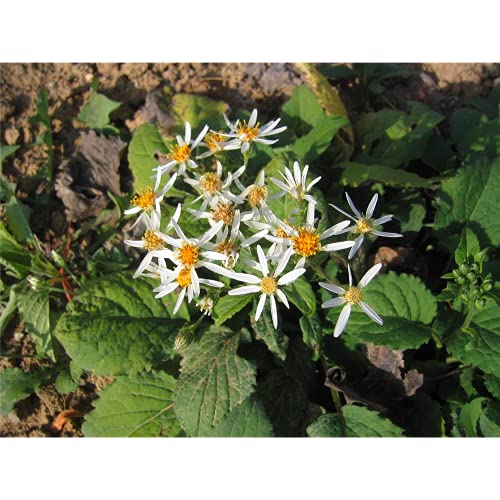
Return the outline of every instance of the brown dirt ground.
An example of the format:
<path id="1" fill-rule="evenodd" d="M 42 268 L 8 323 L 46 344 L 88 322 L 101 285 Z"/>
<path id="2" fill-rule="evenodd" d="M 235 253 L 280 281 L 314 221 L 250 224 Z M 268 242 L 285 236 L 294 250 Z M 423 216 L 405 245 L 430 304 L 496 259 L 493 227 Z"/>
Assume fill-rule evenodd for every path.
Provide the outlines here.
<path id="1" fill-rule="evenodd" d="M 175 93 L 192 93 L 223 100 L 233 109 L 258 107 L 264 119 L 270 117 L 303 80 L 292 64 L 271 63 L 241 64 L 179 64 L 157 63 L 152 64 L 110 63 L 84 64 L 23 64 L 0 64 L 0 106 L 1 140 L 3 144 L 17 144 L 22 147 L 6 162 L 3 175 L 6 179 L 17 183 L 19 197 L 24 198 L 44 188 L 30 182 L 43 163 L 45 156 L 44 146 L 33 147 L 34 133 L 29 118 L 35 114 L 36 98 L 39 89 L 44 86 L 48 91 L 54 139 L 54 165 L 58 165 L 71 154 L 81 124 L 75 119 L 90 95 L 92 81 L 97 77 L 100 83 L 99 91 L 123 104 L 114 117 L 114 124 L 131 134 L 144 120 L 142 109 L 147 93 L 166 85 Z M 438 64 L 407 64 L 413 75 L 407 82 L 394 86 L 391 94 L 396 102 L 408 99 L 422 100 L 438 111 L 447 110 L 464 97 L 474 95 L 486 95 L 492 87 L 500 87 L 500 64 Z M 81 436 L 81 418 L 70 419 L 61 431 L 54 431 L 52 427 L 55 418 L 64 410 L 71 409 L 88 412 L 100 389 L 109 383 L 109 379 L 84 373 L 75 392 L 62 396 L 51 383 L 28 398 L 18 403 L 10 414 L 0 417 L 0 436 Z M 1 339 L 0 371 L 15 365 L 27 371 L 33 367 L 51 363 L 33 359 L 34 344 L 19 322 L 14 318 Z M 35 229 L 41 240 L 52 246 L 66 226 L 58 213 Z M 357 96 L 353 89 L 337 87 L 348 109 L 355 113 Z"/>

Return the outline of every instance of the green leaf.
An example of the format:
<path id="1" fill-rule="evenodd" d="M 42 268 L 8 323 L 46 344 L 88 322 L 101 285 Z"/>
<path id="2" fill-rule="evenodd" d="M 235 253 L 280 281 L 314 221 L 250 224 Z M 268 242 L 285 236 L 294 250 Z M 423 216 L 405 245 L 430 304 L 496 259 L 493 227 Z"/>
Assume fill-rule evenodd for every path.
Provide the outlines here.
<path id="1" fill-rule="evenodd" d="M 9 270 L 12 275 L 17 278 L 22 278 L 31 270 L 31 257 L 28 251 L 23 248 L 13 237 L 7 230 L 4 225 L 0 223 L 0 262 L 5 268 Z"/>
<path id="2" fill-rule="evenodd" d="M 229 107 L 224 101 L 216 101 L 203 96 L 188 94 L 176 94 L 172 99 L 172 112 L 179 126 L 179 130 L 184 132 L 184 126 L 185 122 L 190 122 L 192 129 L 201 128 L 206 124 L 210 125 L 213 129 L 224 125 L 223 117 L 222 115 L 228 111 Z M 193 138 L 197 137 L 193 129 Z"/>
<path id="3" fill-rule="evenodd" d="M 274 369 L 265 376 L 259 384 L 257 395 L 262 402 L 267 413 L 273 425 L 275 435 L 281 437 L 287 437 L 302 436 L 304 424 L 307 415 L 308 403 L 308 398 L 304 385 L 281 369 Z"/>
<path id="4" fill-rule="evenodd" d="M 455 261 L 458 265 L 468 260 L 468 257 L 475 257 L 479 253 L 480 249 L 479 241 L 477 237 L 473 231 L 467 226 L 462 233 L 461 236 L 459 245 L 455 252 Z"/>
<path id="5" fill-rule="evenodd" d="M 302 337 L 305 344 L 310 347 L 313 351 L 313 360 L 317 361 L 319 359 L 320 355 L 322 339 L 322 332 L 323 328 L 317 316 L 309 317 L 305 316 L 301 316 L 299 323 L 302 333 Z"/>
<path id="6" fill-rule="evenodd" d="M 55 387 L 59 393 L 64 394 L 68 394 L 75 391 L 79 387 L 78 379 L 76 382 L 73 378 L 69 367 L 62 370 L 58 375 L 54 383 Z"/>
<path id="7" fill-rule="evenodd" d="M 305 315 L 312 318 L 316 313 L 316 298 L 310 283 L 303 277 L 301 277 L 286 287 L 286 294 L 288 299 Z"/>
<path id="8" fill-rule="evenodd" d="M 430 188 L 432 184 L 431 180 L 423 178 L 414 173 L 384 165 L 370 165 L 352 162 L 344 162 L 337 165 L 344 169 L 341 178 L 341 184 L 356 187 L 367 181 L 376 181 L 392 187 L 405 187 Z"/>
<path id="9" fill-rule="evenodd" d="M 153 168 L 159 165 L 156 155 L 158 153 L 165 154 L 168 150 L 159 132 L 155 126 L 151 124 L 142 124 L 135 131 L 129 146 L 128 155 L 128 161 L 134 177 L 134 190 L 137 192 L 144 190 L 145 188 L 154 186 L 154 179 L 151 178 L 154 176 Z"/>
<path id="10" fill-rule="evenodd" d="M 477 425 L 480 417 L 482 413 L 482 404 L 485 398 L 477 398 L 468 403 L 463 406 L 460 416 L 459 422 L 465 433 L 465 436 L 470 437 L 478 437 L 477 429 Z"/>
<path id="11" fill-rule="evenodd" d="M 7 158 L 16 152 L 20 147 L 19 145 L 6 145 L 0 144 L 0 165 Z"/>
<path id="12" fill-rule="evenodd" d="M 181 363 L 181 373 L 177 383 L 175 398 L 175 412 L 182 426 L 190 436 L 210 435 L 214 427 L 218 425 L 226 415 L 239 405 L 253 392 L 256 381 L 256 371 L 253 364 L 237 355 L 237 351 L 240 334 L 223 327 L 211 327 L 204 332 L 200 340 L 189 345 L 184 352 L 185 356 Z"/>
<path id="13" fill-rule="evenodd" d="M 298 138 L 290 148 L 290 151 L 294 153 L 301 162 L 306 163 L 313 161 L 321 155 L 330 145 L 333 139 L 339 130 L 349 124 L 348 119 L 338 116 L 332 116 L 323 118 L 309 133 Z"/>
<path id="14" fill-rule="evenodd" d="M 49 382 L 52 377 L 52 373 L 50 369 L 44 368 L 39 369 L 28 372 L 25 372 L 19 368 L 8 368 L 0 373 L 0 414 L 8 414 L 13 408 L 15 403 L 29 396 L 36 391 L 40 386 Z"/>
<path id="15" fill-rule="evenodd" d="M 484 381 L 485 385 L 488 390 L 495 398 L 500 399 L 500 378 L 489 374 L 485 374 Z"/>
<path id="16" fill-rule="evenodd" d="M 82 293 L 71 302 L 57 324 L 55 334 L 77 367 L 102 375 L 132 374 L 151 367 L 175 356 L 174 345 L 175 336 L 183 323 L 169 318 L 169 313 L 161 301 L 154 298 L 150 282 L 145 278 L 132 279 L 132 272 L 121 272 L 90 282 Z"/>
<path id="17" fill-rule="evenodd" d="M 481 415 L 479 419 L 479 425 L 482 435 L 486 437 L 500 437 L 500 401 L 491 401 Z"/>
<path id="18" fill-rule="evenodd" d="M 52 328 L 50 319 L 49 292 L 46 290 L 40 291 L 36 291 L 26 288 L 18 298 L 18 305 L 21 317 L 29 334 L 36 340 L 39 354 L 45 354 L 55 362 L 52 334 Z"/>
<path id="19" fill-rule="evenodd" d="M 104 132 L 111 131 L 115 133 L 119 133 L 119 130 L 115 127 L 110 125 L 110 119 L 109 115 L 120 107 L 121 103 L 110 99 L 104 95 L 94 92 L 92 92 L 88 103 L 84 106 L 77 119 L 89 127 L 97 131 Z"/>
<path id="20" fill-rule="evenodd" d="M 347 437 L 401 437 L 403 430 L 376 412 L 363 407 L 351 405 L 347 405 L 342 408 L 343 415 L 345 420 Z M 336 414 L 325 414 L 307 428 L 307 432 L 310 437 L 339 437 L 342 435 L 339 421 Z"/>
<path id="21" fill-rule="evenodd" d="M 247 295 L 242 295 L 234 296 L 226 295 L 219 299 L 213 309 L 213 315 L 216 325 L 219 326 L 232 317 L 250 303 L 253 297 L 249 294 Z"/>
<path id="22" fill-rule="evenodd" d="M 253 394 L 242 403 L 233 409 L 209 434 L 210 437 L 272 437 L 273 433 L 272 425 L 266 413 L 262 404 Z"/>
<path id="23" fill-rule="evenodd" d="M 17 310 L 17 299 L 18 295 L 21 290 L 21 286 L 19 283 L 10 287 L 9 294 L 9 299 L 7 303 L 3 308 L 0 315 L 0 336 L 2 335 L 11 318 Z"/>
<path id="24" fill-rule="evenodd" d="M 475 314 L 470 326 L 474 332 L 473 336 L 461 331 L 457 332 L 447 343 L 447 348 L 451 354 L 465 364 L 471 364 L 480 368 L 485 372 L 500 378 L 500 309 L 494 299 L 487 298 L 485 307 Z M 497 283 L 496 288 L 500 288 Z"/>
<path id="25" fill-rule="evenodd" d="M 283 122 L 288 126 L 294 129 L 302 122 L 303 122 L 311 127 L 315 126 L 325 118 L 325 115 L 313 92 L 306 85 L 301 85 L 295 88 L 289 100 L 282 106 Z"/>
<path id="26" fill-rule="evenodd" d="M 175 416 L 173 398 L 176 380 L 170 375 L 159 371 L 147 373 L 143 373 L 132 376 L 120 376 L 100 393 L 99 398 L 93 402 L 94 408 L 86 417 L 82 429 L 85 436 L 98 437 L 155 437 L 162 436 L 171 437 L 178 436 L 181 431 L 180 426 Z"/>
<path id="27" fill-rule="evenodd" d="M 288 345 L 288 338 L 283 333 L 280 327 L 276 330 L 272 323 L 272 318 L 269 309 L 266 308 L 262 313 L 258 321 L 255 321 L 254 315 L 251 316 L 250 321 L 257 340 L 261 340 L 266 344 L 270 351 L 283 360 L 285 359 Z"/>
<path id="28" fill-rule="evenodd" d="M 18 200 L 14 193 L 4 180 L 0 180 L 0 197 L 4 202 L 5 210 L 5 214 L 9 228 L 19 242 L 24 242 L 34 238 L 29 223 L 29 218 L 31 213 L 31 209 Z"/>
<path id="29" fill-rule="evenodd" d="M 437 194 L 435 204 L 437 209 L 435 219 L 434 227 L 437 232 L 439 240 L 451 251 L 455 249 L 458 243 L 456 235 L 460 234 L 464 227 L 470 227 L 477 236 L 481 247 L 500 245 L 500 217 L 496 216 L 498 212 L 498 194 L 500 190 L 500 157 L 492 161 L 483 157 L 473 160 L 460 169 L 455 176 L 442 182 L 441 189 Z"/>
<path id="30" fill-rule="evenodd" d="M 427 211 L 425 201 L 417 190 L 405 190 L 392 197 L 389 203 L 385 205 L 385 210 L 389 213 L 394 213 L 396 216 L 399 223 L 400 223 L 401 233 L 416 232 L 420 231 Z"/>
<path id="31" fill-rule="evenodd" d="M 352 309 L 351 315 L 343 334 L 345 342 L 352 346 L 359 342 L 369 342 L 379 345 L 386 345 L 394 349 L 403 349 L 416 348 L 428 341 L 431 335 L 431 329 L 428 325 L 436 315 L 436 302 L 430 291 L 426 289 L 421 280 L 414 276 L 390 272 L 377 276 L 363 291 L 362 300 L 372 307 L 384 321 L 384 325 L 379 325 L 371 320 L 366 314 L 356 307 Z M 341 307 L 331 308 L 327 314 L 327 319 L 336 323 Z"/>

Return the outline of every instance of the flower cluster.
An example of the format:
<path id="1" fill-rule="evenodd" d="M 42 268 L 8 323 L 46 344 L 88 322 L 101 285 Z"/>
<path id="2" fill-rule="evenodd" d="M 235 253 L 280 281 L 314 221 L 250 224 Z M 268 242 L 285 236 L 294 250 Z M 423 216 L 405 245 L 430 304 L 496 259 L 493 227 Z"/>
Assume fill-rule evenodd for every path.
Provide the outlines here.
<path id="1" fill-rule="evenodd" d="M 194 298 L 203 315 L 209 315 L 225 288 L 228 295 L 259 294 L 255 311 L 255 320 L 259 319 L 264 309 L 269 306 L 274 327 L 278 326 L 278 304 L 288 308 L 287 288 L 305 273 L 310 262 L 320 253 L 331 254 L 349 249 L 348 259 L 355 255 L 367 235 L 395 237 L 401 235 L 379 231 L 377 227 L 390 220 L 392 215 L 372 219 L 378 195 L 373 197 L 364 215 L 358 211 L 346 192 L 347 201 L 353 212 L 353 216 L 331 205 L 349 219 L 328 227 L 320 226 L 317 214 L 317 201 L 311 188 L 322 178 L 308 179 L 309 165 L 302 167 L 298 162 L 278 173 L 282 178 L 271 177 L 267 179 L 279 189 L 270 197 L 264 168 L 260 171 L 254 182 L 244 183 L 249 158 L 255 143 L 270 145 L 278 141 L 274 136 L 287 128 L 278 126 L 280 118 L 261 126 L 257 120 L 257 110 L 253 110 L 248 121 L 231 121 L 224 115 L 229 131 L 210 130 L 206 125 L 193 141 L 190 123 L 186 123 L 184 137 L 178 135 L 165 164 L 153 168 L 155 184 L 132 198 L 132 206 L 124 214 L 138 216 L 132 227 L 141 228 L 140 239 L 125 240 L 125 244 L 142 249 L 145 253 L 133 277 L 144 275 L 159 280 L 154 292 L 157 299 L 173 293 L 177 296 L 172 313 L 177 312 L 185 300 L 190 304 Z M 358 306 L 376 322 L 382 323 L 381 319 L 361 298 L 361 291 L 381 268 L 376 266 L 365 274 L 357 288 L 352 286 L 351 270 L 348 266 L 349 286 L 347 290 L 331 283 L 319 283 L 322 287 L 341 296 L 324 302 L 323 307 L 345 304 L 334 332 L 338 336 L 345 327 L 352 306 Z M 187 190 L 192 192 L 163 223 L 166 211 L 162 212 L 161 202 L 175 186 L 182 182 Z M 288 197 L 293 208 L 281 219 L 271 207 L 270 200 Z M 239 149 L 244 160 L 238 165 L 232 166 L 225 151 Z M 349 238 L 332 241 L 336 237 L 350 232 Z M 195 235 L 192 228 L 206 227 Z"/>

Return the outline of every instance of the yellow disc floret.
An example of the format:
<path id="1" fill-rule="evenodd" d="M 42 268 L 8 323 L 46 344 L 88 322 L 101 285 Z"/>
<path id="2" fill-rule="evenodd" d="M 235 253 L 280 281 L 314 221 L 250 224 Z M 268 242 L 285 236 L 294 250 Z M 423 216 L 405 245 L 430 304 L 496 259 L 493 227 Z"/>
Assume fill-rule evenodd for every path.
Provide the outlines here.
<path id="1" fill-rule="evenodd" d="M 187 145 L 176 145 L 170 154 L 170 158 L 180 163 L 187 161 L 190 157 L 191 150 L 189 146 Z"/>
<path id="2" fill-rule="evenodd" d="M 212 210 L 213 215 L 216 222 L 222 221 L 226 224 L 230 224 L 234 221 L 235 212 L 234 208 L 228 203 L 219 203 L 216 208 Z"/>
<path id="3" fill-rule="evenodd" d="M 183 243 L 182 247 L 178 252 L 178 257 L 182 264 L 188 269 L 192 267 L 197 263 L 199 255 L 199 249 L 196 245 L 188 243 Z"/>
<path id="4" fill-rule="evenodd" d="M 260 186 L 254 185 L 250 190 L 247 196 L 249 204 L 252 208 L 260 206 L 267 197 L 268 193 L 266 186 Z"/>
<path id="5" fill-rule="evenodd" d="M 152 230 L 146 230 L 142 238 L 144 242 L 144 248 L 148 251 L 160 250 L 164 248 L 164 243 L 163 239 Z"/>
<path id="6" fill-rule="evenodd" d="M 224 150 L 220 143 L 224 143 L 227 139 L 225 136 L 213 131 L 209 131 L 205 136 L 204 141 L 211 152 L 214 153 Z"/>
<path id="7" fill-rule="evenodd" d="M 149 210 L 153 209 L 155 200 L 155 195 L 152 189 L 148 187 L 140 194 L 135 195 L 131 200 L 131 204 L 135 206 L 145 210 Z"/>
<path id="8" fill-rule="evenodd" d="M 291 238 L 294 250 L 298 254 L 303 257 L 309 257 L 315 255 L 321 248 L 320 237 L 318 233 L 317 235 L 316 229 L 309 230 L 303 226 L 298 232 L 298 235 Z"/>
<path id="9" fill-rule="evenodd" d="M 184 288 L 188 287 L 191 283 L 191 274 L 190 269 L 186 268 L 183 268 L 180 272 L 177 278 L 177 282 L 180 286 Z"/>
<path id="10" fill-rule="evenodd" d="M 259 123 L 257 123 L 255 127 L 249 127 L 244 120 L 242 124 L 238 127 L 237 132 L 239 139 L 243 142 L 250 142 L 256 139 L 259 135 L 260 130 L 259 127 Z"/>
<path id="11" fill-rule="evenodd" d="M 271 277 L 264 277 L 261 282 L 261 291 L 266 294 L 271 295 L 275 293 L 277 289 L 277 282 L 275 278 Z"/>
<path id="12" fill-rule="evenodd" d="M 350 287 L 346 292 L 344 295 L 344 298 L 348 303 L 353 304 L 358 304 L 361 302 L 362 298 L 362 293 L 360 289 L 356 287 Z"/>
<path id="13" fill-rule="evenodd" d="M 235 249 L 234 246 L 233 242 L 230 240 L 225 240 L 217 244 L 216 249 L 219 252 L 229 256 L 233 253 Z"/>
<path id="14" fill-rule="evenodd" d="M 221 180 L 217 174 L 210 172 L 212 173 L 207 173 L 202 176 L 199 181 L 199 184 L 202 190 L 209 193 L 210 195 L 214 195 L 220 190 L 222 185 Z"/>
<path id="15" fill-rule="evenodd" d="M 366 218 L 361 218 L 356 222 L 355 231 L 361 233 L 365 234 L 371 232 L 373 229 L 373 223 L 372 219 Z"/>

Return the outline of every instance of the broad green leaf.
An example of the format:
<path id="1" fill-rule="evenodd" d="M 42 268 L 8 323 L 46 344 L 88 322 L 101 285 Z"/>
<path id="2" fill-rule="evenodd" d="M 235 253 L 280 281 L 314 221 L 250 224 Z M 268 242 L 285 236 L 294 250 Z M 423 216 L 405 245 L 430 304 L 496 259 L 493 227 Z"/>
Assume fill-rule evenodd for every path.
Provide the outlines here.
<path id="1" fill-rule="evenodd" d="M 19 145 L 6 145 L 0 144 L 0 165 L 7 158 L 16 152 L 20 147 Z"/>
<path id="2" fill-rule="evenodd" d="M 344 162 L 337 165 L 344 169 L 341 178 L 341 184 L 356 187 L 367 181 L 376 181 L 392 187 L 404 187 L 427 188 L 431 187 L 432 183 L 429 179 L 425 179 L 414 173 L 384 165 L 372 165 L 350 162 Z"/>
<path id="3" fill-rule="evenodd" d="M 384 213 L 393 213 L 400 225 L 400 233 L 416 232 L 420 231 L 427 211 L 425 201 L 417 190 L 406 190 L 391 197 L 390 202 L 384 206 Z"/>
<path id="4" fill-rule="evenodd" d="M 209 434 L 210 437 L 272 437 L 273 433 L 272 424 L 267 416 L 262 404 L 253 394 L 242 403 L 231 411 Z"/>
<path id="5" fill-rule="evenodd" d="M 284 335 L 280 325 L 278 325 L 278 329 L 275 329 L 272 322 L 272 319 L 269 308 L 265 308 L 258 321 L 255 321 L 255 315 L 251 316 L 250 321 L 257 340 L 261 340 L 266 344 L 270 351 L 283 360 L 285 359 L 288 345 L 288 337 Z"/>
<path id="6" fill-rule="evenodd" d="M 275 435 L 281 437 L 287 437 L 302 436 L 304 432 L 303 428 L 307 414 L 308 405 L 307 401 L 308 399 L 306 391 L 303 385 L 295 378 L 288 375 L 284 370 L 276 369 L 270 372 L 259 383 L 257 394 L 263 405 L 273 425 Z"/>
<path id="7" fill-rule="evenodd" d="M 148 187 L 153 187 L 155 182 L 153 178 L 155 173 L 152 169 L 159 165 L 156 155 L 158 153 L 165 154 L 168 150 L 157 128 L 151 124 L 142 124 L 135 131 L 129 146 L 128 155 L 128 161 L 134 177 L 134 190 L 139 192 Z"/>
<path id="8" fill-rule="evenodd" d="M 17 278 L 22 278 L 31 270 L 31 257 L 28 251 L 23 248 L 12 236 L 7 230 L 4 225 L 0 223 L 0 262 L 5 268 L 9 270 L 12 275 Z"/>
<path id="9" fill-rule="evenodd" d="M 320 355 L 322 338 L 322 332 L 323 328 L 317 316 L 308 317 L 306 316 L 301 316 L 299 323 L 302 333 L 302 337 L 305 344 L 310 347 L 313 351 L 313 358 L 315 361 L 319 359 Z"/>
<path id="10" fill-rule="evenodd" d="M 4 200 L 5 214 L 9 228 L 19 242 L 24 242 L 32 239 L 33 235 L 29 223 L 31 209 L 18 200 L 13 191 L 15 190 L 4 181 L 0 179 L 0 199 Z"/>
<path id="11" fill-rule="evenodd" d="M 294 153 L 301 162 L 306 163 L 313 161 L 319 157 L 330 145 L 333 139 L 339 130 L 350 123 L 346 118 L 338 116 L 330 116 L 323 119 L 308 133 L 298 138 L 290 147 L 290 151 Z"/>
<path id="12" fill-rule="evenodd" d="M 175 415 L 173 397 L 176 381 L 171 375 L 158 371 L 147 373 L 142 373 L 132 376 L 120 376 L 100 393 L 98 399 L 93 402 L 94 408 L 86 417 L 82 429 L 85 436 L 98 437 L 156 437 L 160 436 L 171 437 L 178 436 L 181 430 Z"/>
<path id="13" fill-rule="evenodd" d="M 252 299 L 251 293 L 246 295 L 242 295 L 234 296 L 226 295 L 219 299 L 213 309 L 213 315 L 216 325 L 219 326 L 232 317 L 250 303 Z"/>
<path id="14" fill-rule="evenodd" d="M 239 405 L 254 391 L 256 372 L 253 364 L 237 355 L 237 351 L 240 334 L 223 327 L 212 327 L 204 331 L 200 340 L 189 345 L 184 352 L 185 356 L 181 363 L 181 373 L 177 383 L 175 398 L 175 412 L 183 428 L 190 436 L 199 436 L 210 435 L 214 427 L 218 425 L 226 415 Z"/>
<path id="15" fill-rule="evenodd" d="M 18 295 L 21 290 L 21 283 L 10 286 L 9 297 L 8 301 L 1 311 L 0 318 L 0 336 L 2 335 L 11 318 L 15 313 L 17 309 L 17 305 Z"/>
<path id="16" fill-rule="evenodd" d="M 496 377 L 492 375 L 488 374 L 485 374 L 484 381 L 485 385 L 488 390 L 495 398 L 500 399 L 500 377 Z"/>
<path id="17" fill-rule="evenodd" d="M 428 325 L 436 315 L 436 303 L 432 294 L 417 277 L 404 274 L 399 275 L 393 272 L 389 272 L 375 277 L 362 292 L 362 300 L 375 310 L 384 321 L 383 325 L 379 325 L 371 320 L 367 315 L 355 306 L 352 311 L 343 335 L 345 340 L 350 346 L 360 342 L 369 342 L 379 345 L 386 345 L 394 349 L 401 349 L 416 348 L 428 341 L 431 335 L 431 329 Z M 341 307 L 329 309 L 326 317 L 336 324 Z"/>
<path id="18" fill-rule="evenodd" d="M 223 113 L 227 113 L 229 107 L 225 102 L 213 100 L 203 96 L 187 94 L 176 94 L 172 99 L 172 112 L 179 126 L 179 132 L 184 132 L 184 126 L 185 122 L 189 122 L 193 130 L 193 140 L 196 136 L 196 132 L 198 134 L 206 123 L 213 128 L 217 128 L 224 125 Z"/>
<path id="19" fill-rule="evenodd" d="M 289 300 L 305 315 L 312 318 L 316 313 L 316 298 L 311 285 L 304 277 L 301 277 L 288 286 L 286 288 L 285 292 Z"/>
<path id="20" fill-rule="evenodd" d="M 478 237 L 481 247 L 490 246 L 498 246 L 500 242 L 500 218 L 498 214 L 498 194 L 500 190 L 500 158 L 489 160 L 485 158 L 481 158 L 471 161 L 458 171 L 455 176 L 442 182 L 441 189 L 437 194 L 435 204 L 437 208 L 434 227 L 437 232 L 439 241 L 452 251 L 458 246 L 458 236 L 465 227 L 470 227 Z"/>
<path id="21" fill-rule="evenodd" d="M 8 414 L 13 408 L 15 403 L 29 396 L 33 393 L 37 391 L 40 386 L 49 382 L 52 377 L 52 373 L 50 369 L 46 368 L 42 368 L 27 372 L 19 368 L 9 368 L 0 372 L 0 414 Z"/>
<path id="22" fill-rule="evenodd" d="M 468 403 L 463 406 L 460 416 L 459 422 L 465 433 L 465 436 L 470 437 L 477 437 L 477 426 L 480 417 L 482 413 L 482 404 L 486 398 L 477 398 Z"/>
<path id="23" fill-rule="evenodd" d="M 115 127 L 110 125 L 110 114 L 121 106 L 121 103 L 110 99 L 104 95 L 96 92 L 92 92 L 88 104 L 87 102 L 78 116 L 78 120 L 96 131 L 111 131 L 115 133 L 119 133 L 119 130 Z"/>
<path id="24" fill-rule="evenodd" d="M 62 344 L 76 366 L 100 375 L 132 374 L 152 367 L 175 356 L 174 339 L 183 322 L 170 319 L 167 310 L 161 301 L 154 298 L 150 282 L 146 279 L 141 278 L 134 280 L 131 272 L 122 272 L 106 276 L 89 283 L 83 292 L 70 303 L 56 326 L 55 335 Z"/>
<path id="25" fill-rule="evenodd" d="M 458 265 L 468 260 L 468 257 L 474 257 L 479 253 L 480 249 L 479 241 L 477 237 L 470 227 L 466 227 L 462 233 L 461 236 L 459 245 L 455 252 L 455 261 Z"/>
<path id="26" fill-rule="evenodd" d="M 397 426 L 386 418 L 382 417 L 379 413 L 360 406 L 348 405 L 342 408 L 343 415 L 345 420 L 347 437 L 400 437 L 404 430 Z M 336 414 L 325 414 L 307 428 L 307 432 L 310 437 L 342 437 L 340 424 Z"/>
<path id="27" fill-rule="evenodd" d="M 36 340 L 38 349 L 37 350 L 38 354 L 45 354 L 55 361 L 52 334 L 52 327 L 50 319 L 49 294 L 48 290 L 37 291 L 29 289 L 25 289 L 18 297 L 18 305 L 21 317 L 29 334 Z"/>
<path id="28" fill-rule="evenodd" d="M 283 122 L 294 129 L 300 125 L 300 122 L 303 122 L 311 127 L 315 126 L 325 118 L 325 115 L 313 92 L 306 85 L 300 85 L 294 89 L 290 99 L 282 106 Z"/>
<path id="29" fill-rule="evenodd" d="M 75 381 L 72 376 L 70 369 L 67 367 L 60 372 L 57 377 L 54 383 L 55 387 L 59 393 L 64 394 L 68 394 L 75 391 L 79 385 L 78 380 Z"/>
<path id="30" fill-rule="evenodd" d="M 490 401 L 484 411 L 479 418 L 479 427 L 483 436 L 488 437 L 500 437 L 500 401 Z"/>
<path id="31" fill-rule="evenodd" d="M 472 336 L 460 330 L 447 342 L 447 348 L 451 354 L 465 364 L 471 364 L 478 367 L 486 373 L 500 377 L 500 309 L 497 304 L 493 299 L 487 298 L 485 308 L 476 313 L 470 326 L 474 332 Z"/>

